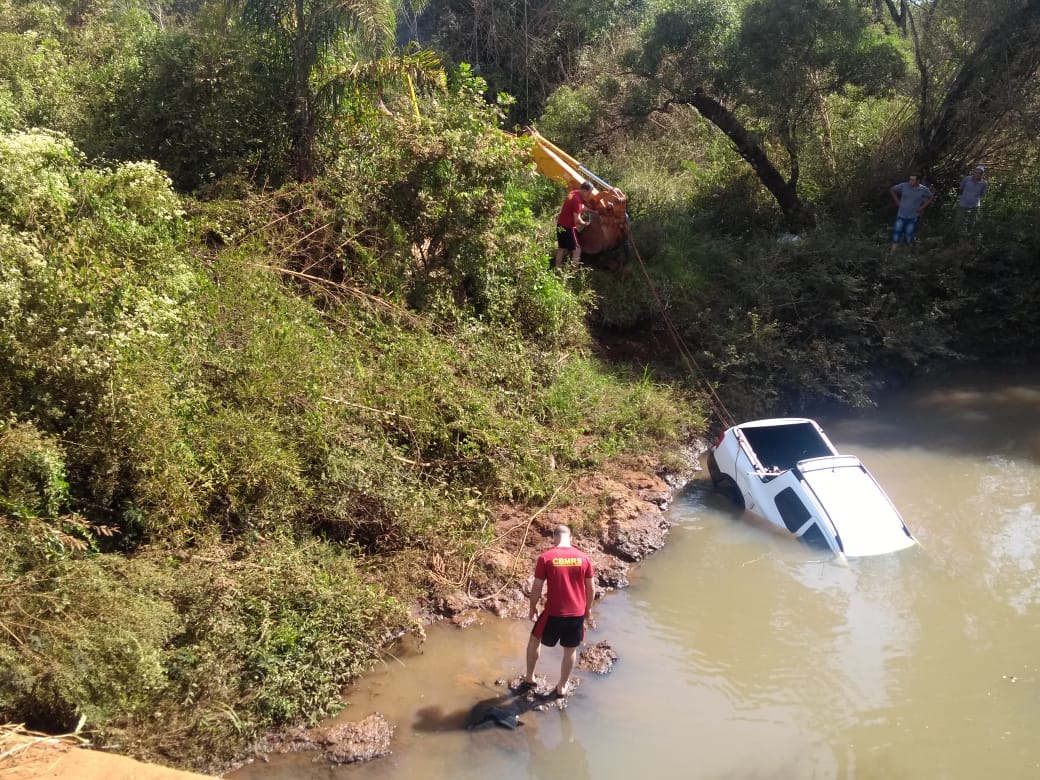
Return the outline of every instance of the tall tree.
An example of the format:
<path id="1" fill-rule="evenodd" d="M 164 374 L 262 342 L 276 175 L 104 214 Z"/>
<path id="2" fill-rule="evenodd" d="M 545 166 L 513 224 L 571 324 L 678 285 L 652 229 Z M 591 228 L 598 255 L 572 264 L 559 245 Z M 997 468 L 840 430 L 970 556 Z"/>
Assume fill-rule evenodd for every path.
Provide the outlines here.
<path id="1" fill-rule="evenodd" d="M 1025 0 L 997 20 L 963 61 L 946 88 L 943 98 L 924 124 L 915 161 L 920 168 L 942 178 L 950 178 L 969 161 L 985 158 L 992 148 L 1006 136 L 1015 132 L 1016 123 L 1004 121 L 1018 111 L 1030 108 L 1032 100 L 1040 93 L 1040 0 Z"/>
<path id="2" fill-rule="evenodd" d="M 897 46 L 871 21 L 867 12 L 851 0 L 753 0 L 740 8 L 708 0 L 673 3 L 647 25 L 639 48 L 628 57 L 632 72 L 641 84 L 630 105 L 647 114 L 677 104 L 689 104 L 724 133 L 794 225 L 814 222 L 812 210 L 802 199 L 798 189 L 803 146 L 819 132 L 825 98 L 857 87 L 862 94 L 883 93 L 907 66 Z"/>
<path id="3" fill-rule="evenodd" d="M 314 175 L 314 142 L 320 105 L 312 79 L 323 58 L 333 52 L 351 36 L 370 43 L 374 50 L 386 50 L 393 44 L 395 24 L 395 5 L 393 0 L 240 0 L 245 22 L 270 42 L 272 56 L 285 58 L 291 65 L 294 114 L 292 141 L 297 177 L 303 182 Z"/>
<path id="4" fill-rule="evenodd" d="M 643 0 L 599 0 L 591 4 L 585 0 L 440 0 L 430 4 L 414 28 L 419 40 L 438 49 L 448 62 L 468 62 L 487 82 L 492 93 L 507 92 L 516 99 L 510 114 L 514 121 L 525 125 L 541 112 L 549 95 L 560 85 L 576 78 L 583 67 L 597 64 L 598 56 L 589 52 L 613 26 L 620 24 L 643 5 Z"/>

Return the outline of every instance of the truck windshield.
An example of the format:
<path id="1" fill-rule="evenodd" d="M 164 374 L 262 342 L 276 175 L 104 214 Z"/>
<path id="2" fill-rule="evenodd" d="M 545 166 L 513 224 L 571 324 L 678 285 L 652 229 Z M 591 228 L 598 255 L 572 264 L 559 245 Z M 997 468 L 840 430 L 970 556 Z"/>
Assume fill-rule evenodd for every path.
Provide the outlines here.
<path id="1" fill-rule="evenodd" d="M 771 426 L 751 427 L 742 427 L 741 431 L 764 468 L 783 471 L 793 468 L 798 461 L 810 458 L 830 456 L 834 454 L 815 428 L 809 422 Z"/>

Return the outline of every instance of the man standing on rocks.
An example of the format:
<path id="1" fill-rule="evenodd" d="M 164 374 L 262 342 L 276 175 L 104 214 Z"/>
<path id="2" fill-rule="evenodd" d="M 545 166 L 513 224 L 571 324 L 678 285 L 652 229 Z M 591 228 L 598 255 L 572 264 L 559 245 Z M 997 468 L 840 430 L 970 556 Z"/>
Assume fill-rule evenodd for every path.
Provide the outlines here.
<path id="1" fill-rule="evenodd" d="M 552 647 L 560 643 L 564 650 L 559 680 L 553 691 L 557 697 L 567 696 L 569 678 L 575 663 L 577 649 L 584 637 L 584 622 L 589 617 L 594 597 L 593 570 L 590 559 L 585 553 L 572 546 L 570 528 L 560 524 L 554 530 L 552 548 L 540 554 L 535 564 L 534 580 L 530 596 L 529 619 L 535 623 L 526 651 L 527 666 L 524 687 L 535 686 L 534 671 L 539 658 L 541 645 Z M 547 588 L 545 609 L 539 614 L 538 608 L 543 588 Z"/>

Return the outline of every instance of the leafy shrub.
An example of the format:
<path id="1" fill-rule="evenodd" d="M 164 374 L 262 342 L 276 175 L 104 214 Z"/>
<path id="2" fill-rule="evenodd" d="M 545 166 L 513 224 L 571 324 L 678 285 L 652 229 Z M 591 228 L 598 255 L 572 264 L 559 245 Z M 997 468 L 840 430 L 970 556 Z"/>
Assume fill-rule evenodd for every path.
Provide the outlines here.
<path id="1" fill-rule="evenodd" d="M 174 738 L 191 744 L 176 748 L 176 760 L 201 766 L 244 746 L 272 723 L 319 719 L 339 708 L 341 686 L 374 663 L 386 638 L 411 626 L 405 609 L 381 589 L 363 583 L 348 555 L 323 545 L 305 542 L 277 544 L 258 549 L 247 561 L 235 563 L 226 548 L 210 547 L 197 560 L 189 556 L 102 557 L 53 563 L 6 585 L 0 622 L 18 642 L 0 642 L 0 709 L 6 717 L 60 732 L 83 726 L 83 732 L 100 740 L 118 741 L 146 757 L 170 756 Z"/>
<path id="2" fill-rule="evenodd" d="M 0 134 L 0 222 L 20 230 L 30 230 L 62 223 L 75 202 L 75 188 L 81 157 L 68 140 L 59 134 L 38 130 Z"/>
<path id="3" fill-rule="evenodd" d="M 19 234 L 0 224 L 0 380 L 6 412 L 33 421 L 42 433 L 59 436 L 69 443 L 65 451 L 68 478 L 75 486 L 72 510 L 89 508 L 105 523 L 117 505 L 127 507 L 128 477 L 135 459 L 130 455 L 139 413 L 147 410 L 136 400 L 148 383 L 122 382 L 136 356 L 150 355 L 184 327 L 195 279 L 174 248 L 180 217 L 178 201 L 169 188 L 169 180 L 149 164 L 128 164 L 109 171 L 86 169 L 67 140 L 46 133 L 18 133 L 0 137 L 0 147 L 21 154 L 3 158 L 4 180 L 14 206 L 2 215 L 5 222 L 23 229 Z M 97 441 L 120 443 L 110 448 L 96 446 Z M 69 221 L 66 215 L 75 207 L 79 218 Z"/>
<path id="4" fill-rule="evenodd" d="M 406 302 L 412 309 L 449 323 L 470 315 L 507 328 L 519 325 L 522 332 L 559 345 L 580 339 L 583 304 L 548 278 L 549 237 L 546 226 L 535 217 L 530 168 L 524 143 L 497 129 L 501 108 L 483 102 L 484 82 L 463 66 L 452 78 L 448 92 L 425 97 L 420 120 L 406 115 L 389 116 L 359 107 L 352 119 L 356 131 L 342 137 L 324 184 L 339 208 L 320 224 L 336 224 L 347 239 L 339 245 L 315 247 L 319 257 L 298 261 L 332 278 L 347 277 L 353 283 Z"/>
<path id="5" fill-rule="evenodd" d="M 205 710 L 190 717 L 193 730 L 206 740 L 232 738 L 236 743 L 255 735 L 265 723 L 283 723 L 302 718 L 313 721 L 338 709 L 342 685 L 372 665 L 387 637 L 411 625 L 404 608 L 377 586 L 365 585 L 347 553 L 314 541 L 260 545 L 241 565 L 229 560 L 219 571 L 189 559 L 164 572 L 162 577 L 176 576 L 175 600 L 185 606 L 182 632 L 169 647 L 171 685 Z M 182 723 L 187 715 L 170 702 L 161 708 Z M 234 711 L 230 719 L 219 710 L 222 706 Z"/>
<path id="6" fill-rule="evenodd" d="M 111 97 L 115 128 L 98 127 L 92 134 L 105 146 L 96 150 L 116 159 L 152 159 L 161 164 L 181 191 L 197 191 L 228 175 L 246 174 L 259 181 L 283 182 L 288 166 L 289 111 L 275 86 L 290 80 L 278 71 L 278 60 L 239 35 L 231 40 L 219 21 L 217 30 L 210 31 L 205 17 L 190 29 L 173 29 L 156 33 L 150 45 L 142 46 L 137 67 L 128 67 L 121 75 L 122 86 Z"/>
<path id="7" fill-rule="evenodd" d="M 172 608 L 137 590 L 132 584 L 106 570 L 105 563 L 64 561 L 41 567 L 8 585 L 4 607 L 0 608 L 0 620 L 19 642 L 6 648 L 9 672 L 0 678 L 0 699 L 6 716 L 44 728 L 67 733 L 78 726 L 81 718 L 95 730 L 147 706 L 165 685 L 162 647 L 174 634 L 177 622 Z"/>
<path id="8" fill-rule="evenodd" d="M 24 32 L 8 31 L 0 32 L 0 131 L 24 130 L 31 127 L 60 128 L 64 108 L 74 97 L 64 70 L 64 53 L 56 40 L 32 29 Z M 5 17 L 10 9 L 4 9 Z"/>
<path id="9" fill-rule="evenodd" d="M 0 500 L 5 510 L 22 515 L 58 515 L 68 498 L 68 484 L 66 480 L 62 452 L 57 442 L 49 441 L 30 425 L 13 422 L 5 425 L 0 423 Z"/>
<path id="10" fill-rule="evenodd" d="M 585 449 L 582 455 L 586 463 L 598 463 L 605 457 L 640 448 L 650 441 L 677 441 L 703 424 L 702 412 L 697 402 L 667 385 L 654 383 L 647 368 L 641 375 L 634 376 L 621 367 L 609 372 L 596 360 L 586 356 L 567 361 L 554 382 L 543 390 L 539 398 L 539 415 L 546 426 L 577 430 L 582 437 L 592 437 L 592 450 Z M 686 406 L 682 415 L 676 415 L 676 407 Z"/>

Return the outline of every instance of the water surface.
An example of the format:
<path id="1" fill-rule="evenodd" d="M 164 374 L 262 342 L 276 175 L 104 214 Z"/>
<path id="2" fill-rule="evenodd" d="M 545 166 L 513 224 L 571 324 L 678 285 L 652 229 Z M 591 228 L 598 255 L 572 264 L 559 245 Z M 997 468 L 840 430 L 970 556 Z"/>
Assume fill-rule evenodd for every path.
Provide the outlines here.
<path id="1" fill-rule="evenodd" d="M 598 626 L 587 640 L 609 640 L 620 659 L 605 677 L 585 675 L 566 712 L 530 713 L 521 729 L 469 732 L 449 727 L 473 703 L 502 691 L 493 682 L 520 673 L 528 624 L 487 618 L 481 628 L 432 627 L 422 653 L 401 646 L 385 666 L 347 692 L 348 707 L 338 720 L 357 720 L 376 710 L 398 726 L 391 756 L 365 765 L 328 768 L 302 755 L 276 756 L 230 775 L 241 780 L 447 778 L 581 780 L 588 778 L 1021 778 L 1040 776 L 1040 675 L 1037 670 L 1040 635 L 1040 374 L 960 375 L 926 382 L 889 398 L 868 413 L 819 420 L 839 450 L 859 455 L 899 507 L 921 546 L 901 553 L 839 564 L 739 514 L 703 481 L 694 482 L 673 505 L 668 546 L 640 567 L 630 589 L 608 595 L 597 607 Z M 539 671 L 555 675 L 560 651 L 545 649 Z"/>

